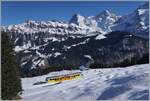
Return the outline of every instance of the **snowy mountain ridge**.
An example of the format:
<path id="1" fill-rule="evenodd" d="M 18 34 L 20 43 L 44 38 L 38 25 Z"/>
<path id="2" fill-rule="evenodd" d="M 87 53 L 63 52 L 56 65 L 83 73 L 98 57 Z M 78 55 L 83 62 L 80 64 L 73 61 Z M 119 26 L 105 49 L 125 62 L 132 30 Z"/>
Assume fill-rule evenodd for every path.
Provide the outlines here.
<path id="1" fill-rule="evenodd" d="M 127 31 L 135 34 L 139 36 L 146 37 L 148 37 L 149 25 L 149 5 L 150 4 L 146 3 L 140 6 L 133 12 L 127 15 L 123 16 L 111 27 L 112 31 L 118 30 L 121 31 Z"/>
<path id="2" fill-rule="evenodd" d="M 29 34 L 41 32 L 53 34 L 72 34 L 77 33 L 75 34 L 80 33 L 86 33 L 84 28 L 80 26 L 78 26 L 74 24 L 68 24 L 63 22 L 53 21 L 46 21 L 48 22 L 40 21 L 35 21 L 29 20 L 24 23 L 16 25 L 12 25 L 3 27 L 3 30 L 6 31 L 11 31 L 15 33 L 15 32 L 22 33 L 22 34 L 25 33 Z"/>
<path id="3" fill-rule="evenodd" d="M 11 31 L 15 33 L 17 32 L 20 33 L 35 33 L 42 32 L 52 34 L 62 34 L 60 35 L 77 34 L 88 35 L 89 33 L 94 32 L 107 33 L 113 31 L 122 31 L 133 32 L 131 33 L 142 35 L 144 32 L 144 36 L 143 34 L 144 37 L 146 32 L 147 34 L 149 27 L 149 21 L 148 17 L 150 16 L 148 14 L 149 10 L 149 6 L 147 1 L 146 3 L 140 6 L 134 11 L 131 13 L 127 15 L 122 16 L 118 16 L 113 13 L 109 10 L 105 10 L 101 12 L 95 16 L 84 17 L 79 14 L 74 14 L 70 20 L 69 22 L 55 21 L 36 21 L 28 20 L 24 23 L 15 25 L 3 26 L 2 29 L 4 31 Z"/>

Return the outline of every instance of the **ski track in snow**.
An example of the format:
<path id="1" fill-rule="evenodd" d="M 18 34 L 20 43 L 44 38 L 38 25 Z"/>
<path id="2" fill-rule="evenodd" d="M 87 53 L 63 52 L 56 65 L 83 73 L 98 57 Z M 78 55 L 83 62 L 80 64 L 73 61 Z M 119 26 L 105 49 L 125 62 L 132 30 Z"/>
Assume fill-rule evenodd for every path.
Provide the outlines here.
<path id="1" fill-rule="evenodd" d="M 92 69 L 83 71 L 82 74 L 81 78 L 62 82 L 63 83 L 53 84 L 48 83 L 39 85 L 32 85 L 38 81 L 45 81 L 46 76 L 51 76 L 59 73 L 57 72 L 49 73 L 49 74 L 41 76 L 29 78 L 22 78 L 22 85 L 24 90 L 22 95 L 21 95 L 23 99 L 21 100 L 34 100 L 38 101 L 43 100 L 90 100 L 116 100 L 114 99 L 121 100 L 148 100 L 149 96 L 149 76 L 148 78 L 149 70 L 149 64 L 145 64 L 141 65 L 136 65 L 124 68 L 119 68 L 99 69 Z M 63 74 L 71 71 L 62 71 L 58 74 Z"/>

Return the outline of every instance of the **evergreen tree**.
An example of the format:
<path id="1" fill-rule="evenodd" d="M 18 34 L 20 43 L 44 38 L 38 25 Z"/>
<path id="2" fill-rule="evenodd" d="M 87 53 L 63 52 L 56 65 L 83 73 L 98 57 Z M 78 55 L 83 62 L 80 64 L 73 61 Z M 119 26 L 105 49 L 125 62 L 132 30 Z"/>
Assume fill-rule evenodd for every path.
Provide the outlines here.
<path id="1" fill-rule="evenodd" d="M 18 96 L 19 98 L 18 94 L 21 90 L 21 83 L 19 70 L 19 66 L 16 61 L 16 59 L 14 55 L 14 53 L 12 49 L 12 46 L 11 46 L 9 38 L 7 33 L 2 32 L 1 35 L 1 46 L 2 44 L 1 49 L 1 67 L 2 65 L 1 72 L 1 89 L 2 87 L 1 92 L 1 96 L 3 100 L 8 100 L 17 99 Z"/>

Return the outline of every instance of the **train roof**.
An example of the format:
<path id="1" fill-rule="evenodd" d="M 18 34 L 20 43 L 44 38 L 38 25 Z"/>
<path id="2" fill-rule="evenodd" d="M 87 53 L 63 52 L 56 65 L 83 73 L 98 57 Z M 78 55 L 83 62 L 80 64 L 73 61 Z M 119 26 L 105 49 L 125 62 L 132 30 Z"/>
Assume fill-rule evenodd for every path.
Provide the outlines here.
<path id="1" fill-rule="evenodd" d="M 55 77 L 56 79 L 56 77 L 65 76 L 76 74 L 81 74 L 81 72 L 73 72 L 75 73 L 63 74 L 62 74 L 54 76 L 46 77 L 46 79 L 53 78 Z"/>

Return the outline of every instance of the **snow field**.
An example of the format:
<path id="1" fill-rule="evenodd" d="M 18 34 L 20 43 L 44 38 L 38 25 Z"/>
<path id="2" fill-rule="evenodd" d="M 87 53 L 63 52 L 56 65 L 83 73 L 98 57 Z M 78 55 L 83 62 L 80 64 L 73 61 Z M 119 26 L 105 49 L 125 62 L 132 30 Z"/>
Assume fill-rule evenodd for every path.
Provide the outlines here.
<path id="1" fill-rule="evenodd" d="M 60 74 L 65 74 L 71 72 L 78 72 L 76 71 L 69 71 L 53 72 L 46 75 L 36 77 L 28 78 L 24 78 L 22 79 L 22 83 L 24 91 L 22 95 L 23 100 L 37 100 L 35 101 L 44 100 L 110 100 L 108 99 L 114 100 L 118 99 L 123 100 L 137 100 L 135 99 L 144 100 L 148 100 L 149 90 L 149 75 L 148 77 L 149 71 L 149 64 L 145 64 L 141 65 L 136 65 L 124 68 L 119 68 L 99 69 L 92 69 L 83 71 L 82 74 L 81 78 L 62 82 L 63 83 L 56 84 L 52 84 L 48 83 L 39 85 L 34 85 L 32 84 L 38 81 L 45 81 L 45 77 L 52 76 Z"/>

